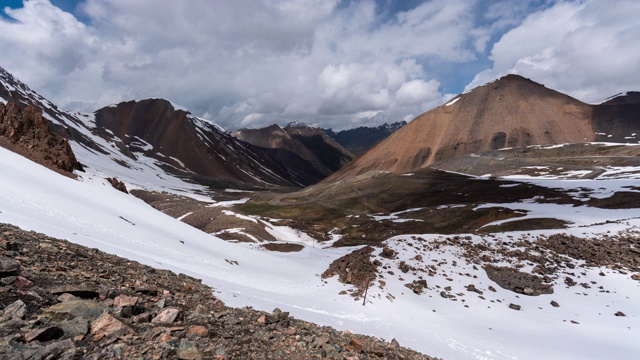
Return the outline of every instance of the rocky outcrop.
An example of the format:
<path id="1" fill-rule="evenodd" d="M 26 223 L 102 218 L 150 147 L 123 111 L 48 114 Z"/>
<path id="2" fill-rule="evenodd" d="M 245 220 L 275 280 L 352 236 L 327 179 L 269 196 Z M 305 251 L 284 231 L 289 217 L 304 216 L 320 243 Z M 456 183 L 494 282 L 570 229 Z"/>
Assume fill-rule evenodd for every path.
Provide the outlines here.
<path id="1" fill-rule="evenodd" d="M 82 169 L 66 139 L 50 131 L 45 120 L 39 110 L 32 106 L 23 108 L 16 104 L 10 102 L 5 105 L 0 102 L 0 145 L 18 153 L 34 161 L 51 168 L 67 173 Z"/>
<path id="2" fill-rule="evenodd" d="M 262 312 L 247 308 L 229 308 L 213 295 L 213 290 L 196 279 L 169 271 L 156 269 L 112 255 L 35 233 L 22 231 L 12 226 L 0 224 L 0 263 L 5 271 L 0 276 L 0 358 L 15 359 L 109 359 L 135 358 L 156 359 L 268 359 L 346 358 L 431 359 L 427 356 L 399 346 L 395 340 L 391 342 L 316 325 L 293 318 L 287 311 L 275 309 L 271 312 Z"/>
<path id="3" fill-rule="evenodd" d="M 369 245 L 358 250 L 339 258 L 332 262 L 327 270 L 322 274 L 322 278 L 330 278 L 337 275 L 340 282 L 347 284 L 351 284 L 355 287 L 355 291 L 351 295 L 355 297 L 363 296 L 369 287 L 376 278 L 376 270 L 380 262 L 371 262 L 371 255 L 375 249 Z"/>
<path id="4" fill-rule="evenodd" d="M 113 178 L 109 178 L 105 179 L 112 185 L 112 187 L 126 194 L 129 194 L 125 184 L 121 181 L 114 177 Z"/>

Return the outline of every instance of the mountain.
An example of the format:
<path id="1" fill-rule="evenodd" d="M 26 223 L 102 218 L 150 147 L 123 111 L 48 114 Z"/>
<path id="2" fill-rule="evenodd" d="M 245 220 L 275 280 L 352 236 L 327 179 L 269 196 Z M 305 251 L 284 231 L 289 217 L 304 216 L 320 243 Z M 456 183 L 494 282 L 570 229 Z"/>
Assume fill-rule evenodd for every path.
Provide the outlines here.
<path id="1" fill-rule="evenodd" d="M 331 129 L 324 129 L 325 133 L 350 151 L 355 155 L 358 156 L 365 152 L 407 124 L 406 120 L 389 124 L 386 123 L 377 127 L 368 127 L 362 126 L 357 128 L 335 132 Z"/>
<path id="2" fill-rule="evenodd" d="M 112 134 L 126 145 L 128 150 L 142 153 L 146 156 L 169 165 L 169 169 L 193 178 L 229 186 L 234 183 L 255 186 L 277 185 L 282 186 L 296 186 L 296 182 L 289 179 L 285 169 L 260 150 L 250 145 L 240 142 L 213 123 L 196 117 L 184 110 L 175 108 L 169 101 L 162 99 L 147 99 L 138 101 L 128 101 L 102 108 L 95 112 L 95 121 L 96 127 Z"/>
<path id="3" fill-rule="evenodd" d="M 3 92 L 23 99 L 18 108 L 29 119 L 33 104 L 47 124 L 67 134 L 69 145 L 86 170 L 65 177 L 6 149 L 0 148 L 0 256 L 2 288 L 0 295 L 0 352 L 10 357 L 53 358 L 153 356 L 175 358 L 239 357 L 249 355 L 276 358 L 294 358 L 310 354 L 327 357 L 410 358 L 399 346 L 407 346 L 444 359 L 615 358 L 634 359 L 640 351 L 638 340 L 640 216 L 639 164 L 625 161 L 637 156 L 640 146 L 584 144 L 521 147 L 463 155 L 475 159 L 492 156 L 497 164 L 529 156 L 547 162 L 546 154 L 580 157 L 579 161 L 597 163 L 607 154 L 621 158 L 618 167 L 599 162 L 599 172 L 588 178 L 563 164 L 550 174 L 548 163 L 527 163 L 526 173 L 506 178 L 492 171 L 475 177 L 426 168 L 400 174 L 374 171 L 342 181 L 320 183 L 297 192 L 218 190 L 184 181 L 184 176 L 200 177 L 173 155 L 172 143 L 155 126 L 168 131 L 196 128 L 196 143 L 216 139 L 199 133 L 215 125 L 201 125 L 162 100 L 145 105 L 154 116 L 127 116 L 139 101 L 127 106 L 112 106 L 119 115 L 65 113 L 18 82 L 0 77 Z M 122 179 L 133 194 L 143 188 L 159 199 L 153 208 L 139 198 L 114 190 L 106 177 Z M 589 117 L 590 124 L 622 124 L 626 113 L 612 107 L 609 116 Z M 264 239 L 246 230 L 244 223 L 263 224 L 271 240 Z M 261 160 L 261 149 L 231 138 Z M 249 307 L 269 313 L 224 308 L 211 295 L 230 306 Z M 391 341 L 373 343 L 355 333 L 365 333 Z M 322 328 L 304 326 L 298 319 L 318 322 Z M 198 223 L 219 226 L 201 232 Z M 450 109 L 463 103 L 463 98 L 450 103 Z M 2 96 L 4 106 L 19 111 Z M 628 106 L 633 99 L 615 99 Z M 171 217 L 157 209 L 171 209 Z M 65 316 L 51 318 L 54 311 Z"/>
<path id="4" fill-rule="evenodd" d="M 459 157 L 465 154 L 495 150 L 506 147 L 523 147 L 531 145 L 547 145 L 569 143 L 581 143 L 597 141 L 622 141 L 636 133 L 640 133 L 640 124 L 637 120 L 637 104 L 612 104 L 590 105 L 517 75 L 508 75 L 456 97 L 447 103 L 421 115 L 385 140 L 326 180 L 328 181 L 350 177 L 372 170 L 403 172 L 430 165 L 435 162 Z"/>
<path id="5" fill-rule="evenodd" d="M 297 182 L 307 185 L 314 184 L 338 170 L 354 159 L 353 155 L 339 144 L 324 133 L 322 129 L 307 126 L 299 122 L 293 122 L 284 127 L 274 125 L 259 129 L 244 129 L 233 132 L 231 135 L 241 140 L 263 149 L 273 159 L 286 169 L 289 176 Z"/>
<path id="6" fill-rule="evenodd" d="M 596 134 L 597 141 L 618 142 L 638 142 L 640 131 L 640 92 L 628 92 L 615 96 L 600 104 L 594 106 L 593 111 L 593 124 Z"/>

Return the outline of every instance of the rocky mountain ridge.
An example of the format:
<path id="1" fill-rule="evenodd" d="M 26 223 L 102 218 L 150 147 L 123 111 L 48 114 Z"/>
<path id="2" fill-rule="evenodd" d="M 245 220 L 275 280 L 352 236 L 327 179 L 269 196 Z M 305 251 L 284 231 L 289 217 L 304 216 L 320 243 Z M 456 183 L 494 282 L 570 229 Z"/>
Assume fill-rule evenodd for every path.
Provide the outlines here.
<path id="1" fill-rule="evenodd" d="M 169 165 L 168 171 L 176 170 L 183 176 L 209 179 L 214 183 L 221 183 L 225 186 L 235 183 L 253 186 L 295 186 L 299 184 L 287 177 L 286 170 L 255 147 L 237 141 L 217 125 L 194 116 L 185 110 L 175 109 L 169 101 L 161 99 L 147 99 L 139 101 L 128 101 L 102 108 L 95 112 L 95 121 L 96 127 L 112 134 L 132 152 L 142 153 L 146 156 Z"/>

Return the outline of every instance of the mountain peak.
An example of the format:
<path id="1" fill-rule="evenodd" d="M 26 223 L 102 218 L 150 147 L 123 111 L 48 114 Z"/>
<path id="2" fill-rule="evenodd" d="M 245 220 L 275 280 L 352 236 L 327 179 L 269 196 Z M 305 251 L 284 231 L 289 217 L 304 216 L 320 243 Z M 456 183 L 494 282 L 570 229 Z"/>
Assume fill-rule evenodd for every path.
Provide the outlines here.
<path id="1" fill-rule="evenodd" d="M 292 121 L 285 125 L 285 129 L 286 127 L 295 128 L 310 128 L 311 126 L 303 122 L 296 120 L 294 121 Z"/>

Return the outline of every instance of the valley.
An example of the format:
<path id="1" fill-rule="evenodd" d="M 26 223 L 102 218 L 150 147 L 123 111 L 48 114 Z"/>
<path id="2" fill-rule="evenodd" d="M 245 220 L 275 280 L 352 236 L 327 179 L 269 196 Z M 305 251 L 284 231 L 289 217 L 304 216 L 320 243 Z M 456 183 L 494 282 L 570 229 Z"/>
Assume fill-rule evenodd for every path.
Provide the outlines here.
<path id="1" fill-rule="evenodd" d="M 335 328 L 319 346 L 320 334 L 306 336 L 300 347 L 319 356 L 373 358 L 375 350 L 358 350 L 348 335 L 355 332 L 384 340 L 369 339 L 388 359 L 421 352 L 416 358 L 497 359 L 631 358 L 640 351 L 636 340 L 640 327 L 640 205 L 640 146 L 634 137 L 639 125 L 633 118 L 639 104 L 633 92 L 593 106 L 512 74 L 460 95 L 408 123 L 357 157 L 319 129 L 296 124 L 230 133 L 164 99 L 121 102 L 89 114 L 63 112 L 2 69 L 2 108 L 21 109 L 2 125 L 26 139 L 47 131 L 31 125 L 22 108 L 37 109 L 52 133 L 61 134 L 80 165 L 63 175 L 40 165 L 54 151 L 34 151 L 29 142 L 15 142 L 21 151 L 0 147 L 0 222 L 110 254 L 153 268 L 199 279 L 225 306 L 263 311 L 228 317 L 207 317 L 207 327 L 221 329 L 253 328 L 261 315 L 273 317 L 275 307 L 298 319 Z M 15 252 L 3 237 L 3 256 L 28 265 L 23 275 L 29 280 L 40 280 L 40 270 L 25 253 Z M 176 355 L 191 323 L 185 322 L 165 346 L 164 356 Z M 112 344 L 121 344 L 132 355 L 143 348 L 116 336 L 90 344 L 115 350 Z M 143 334 L 149 334 L 131 317 L 121 317 L 111 303 L 107 311 Z M 283 327 L 276 333 L 288 342 L 296 331 L 311 331 L 312 326 L 298 323 L 291 334 Z M 225 341 L 212 331 L 209 336 L 226 348 L 241 353 L 241 345 Z M 25 335 L 6 340 L 9 346 L 25 346 Z M 217 350 L 198 342 L 204 354 L 213 356 Z M 41 325 L 36 321 L 23 326 L 26 334 Z M 14 294 L 17 284 L 10 282 L 2 290 Z M 16 299 L 1 296 L 3 310 Z M 87 280 L 105 287 L 101 280 L 87 274 Z M 0 237 L 20 230 L 9 226 Z M 241 316 L 257 317 L 255 321 L 237 320 Z M 63 302 L 47 295 L 48 302 Z M 147 310 L 152 299 L 143 298 Z M 84 337 L 73 345 L 82 347 Z"/>

